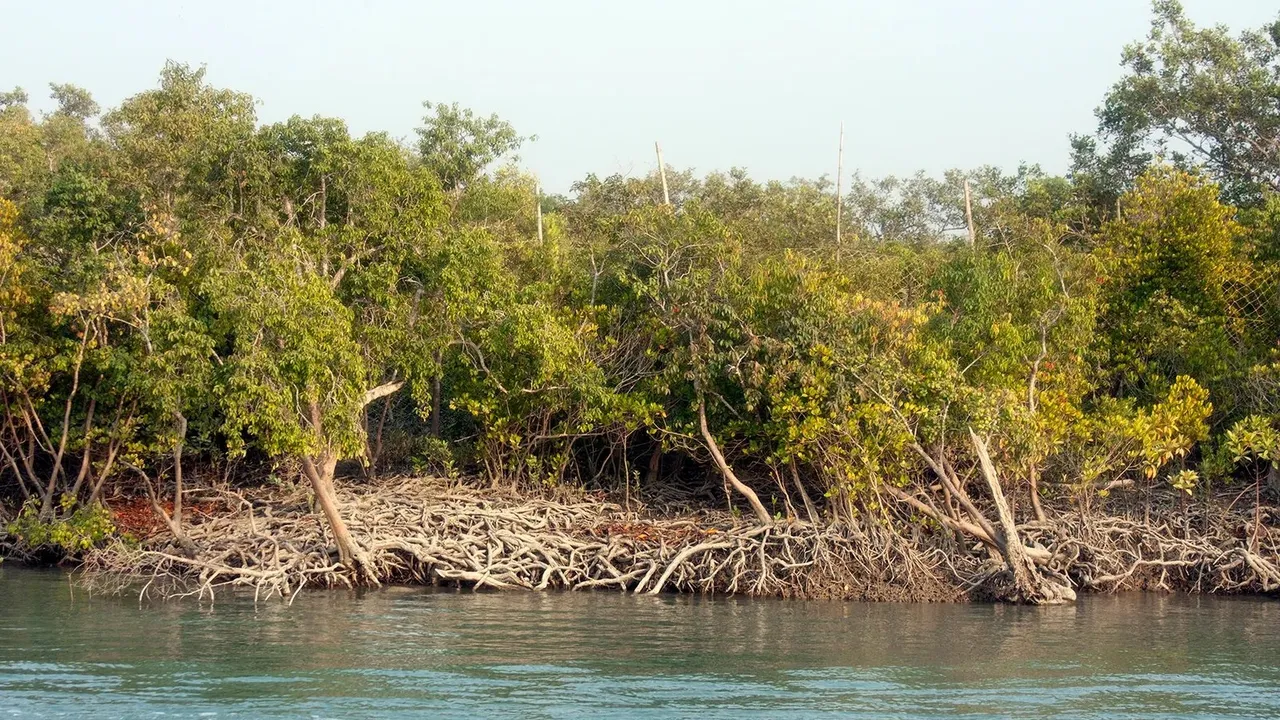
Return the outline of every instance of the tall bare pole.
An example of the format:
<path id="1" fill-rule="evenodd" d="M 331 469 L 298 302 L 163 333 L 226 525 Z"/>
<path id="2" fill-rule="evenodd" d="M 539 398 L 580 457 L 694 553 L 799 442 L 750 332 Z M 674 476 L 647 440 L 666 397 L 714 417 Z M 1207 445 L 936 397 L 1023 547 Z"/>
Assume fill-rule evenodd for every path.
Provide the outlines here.
<path id="1" fill-rule="evenodd" d="M 969 182 L 966 178 L 964 183 L 966 220 L 968 231 L 968 239 L 970 247 L 974 247 L 976 243 L 976 235 L 972 211 L 971 191 Z"/>
<path id="2" fill-rule="evenodd" d="M 836 189 L 836 240 L 837 252 L 839 252 L 841 247 L 842 219 L 842 180 L 843 172 L 842 168 L 843 158 L 844 134 L 843 121 L 840 125 L 837 168 Z"/>
<path id="3" fill-rule="evenodd" d="M 537 233 L 539 244 L 543 243 L 543 223 L 541 201 L 540 184 L 535 184 L 535 195 L 537 222 Z"/>
<path id="4" fill-rule="evenodd" d="M 659 143 L 655 141 L 655 147 L 662 185 L 664 204 L 669 206 L 670 204 L 667 180 L 661 149 Z"/>

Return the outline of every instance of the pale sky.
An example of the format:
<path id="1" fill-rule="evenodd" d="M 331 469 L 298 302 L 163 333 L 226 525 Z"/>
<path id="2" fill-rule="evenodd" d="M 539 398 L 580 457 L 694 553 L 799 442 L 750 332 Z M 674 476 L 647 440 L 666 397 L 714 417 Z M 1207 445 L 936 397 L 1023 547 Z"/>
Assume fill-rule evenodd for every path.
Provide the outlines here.
<path id="1" fill-rule="evenodd" d="M 209 82 L 255 95 L 263 122 L 320 114 L 344 118 L 354 131 L 381 130 L 409 138 L 422 116 L 421 101 L 459 102 L 485 114 L 495 112 L 538 140 L 521 151 L 522 165 L 539 175 L 549 191 L 563 191 L 588 172 L 642 174 L 654 168 L 653 142 L 660 139 L 668 165 L 707 171 L 743 165 L 758 179 L 834 175 L 839 121 L 846 126 L 845 168 L 873 176 L 992 164 L 1012 169 L 1021 161 L 1039 163 L 1052 173 L 1066 170 L 1069 134 L 1094 128 L 1093 110 L 1119 75 L 1120 49 L 1148 32 L 1150 8 L 1148 0 L 785 0 L 506 1 L 360 0 L 313 2 L 219 2 L 62 0 L 41 2 L 4 2 L 5 41 L 0 44 L 0 88 L 24 86 L 38 109 L 48 109 L 47 83 L 69 82 L 88 88 L 105 108 L 155 84 L 165 59 L 207 65 Z M 1277 18 L 1275 0 L 1183 0 L 1194 22 L 1252 29 Z"/>

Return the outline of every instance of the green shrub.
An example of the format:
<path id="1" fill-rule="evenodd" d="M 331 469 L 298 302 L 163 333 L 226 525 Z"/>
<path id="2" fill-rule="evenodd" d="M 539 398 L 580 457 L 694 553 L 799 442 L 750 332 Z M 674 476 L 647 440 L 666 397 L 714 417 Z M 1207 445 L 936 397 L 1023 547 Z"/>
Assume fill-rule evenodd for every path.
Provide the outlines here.
<path id="1" fill-rule="evenodd" d="M 16 519 L 7 525 L 6 531 L 31 549 L 48 548 L 58 549 L 69 555 L 86 551 L 102 543 L 115 533 L 116 529 L 110 513 L 105 507 L 97 503 L 77 506 L 75 499 L 65 494 L 60 503 L 61 512 L 50 519 L 42 519 L 38 502 L 31 500 L 23 506 Z"/>

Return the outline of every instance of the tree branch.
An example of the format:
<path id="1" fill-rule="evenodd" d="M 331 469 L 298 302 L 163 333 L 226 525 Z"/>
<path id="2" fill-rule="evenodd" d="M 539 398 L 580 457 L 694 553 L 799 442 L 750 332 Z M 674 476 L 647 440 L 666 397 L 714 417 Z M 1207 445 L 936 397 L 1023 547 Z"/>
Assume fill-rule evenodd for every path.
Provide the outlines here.
<path id="1" fill-rule="evenodd" d="M 405 385 L 405 381 L 393 381 L 375 387 L 366 391 L 363 396 L 361 406 L 362 408 L 379 399 L 395 393 Z"/>

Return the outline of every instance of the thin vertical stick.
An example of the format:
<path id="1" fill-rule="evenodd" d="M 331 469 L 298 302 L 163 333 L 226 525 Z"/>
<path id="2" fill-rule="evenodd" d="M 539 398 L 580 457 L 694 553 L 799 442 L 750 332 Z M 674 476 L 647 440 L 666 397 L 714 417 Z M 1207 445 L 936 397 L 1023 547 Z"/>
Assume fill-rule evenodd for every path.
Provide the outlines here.
<path id="1" fill-rule="evenodd" d="M 840 125 L 836 184 L 836 241 L 837 253 L 840 252 L 842 240 L 841 238 L 842 228 L 842 173 L 844 134 L 843 121 Z"/>
<path id="2" fill-rule="evenodd" d="M 543 242 L 543 225 L 541 201 L 540 184 L 535 184 L 535 193 L 537 224 L 537 233 L 539 245 Z"/>
<path id="3" fill-rule="evenodd" d="M 655 141 L 655 147 L 662 185 L 664 204 L 669 206 L 670 204 L 667 180 L 661 149 L 659 144 Z"/>
<path id="4" fill-rule="evenodd" d="M 968 232 L 968 238 L 970 247 L 974 247 L 976 243 L 976 235 L 972 211 L 971 194 L 969 180 L 964 180 L 965 203 L 966 217 Z"/>

